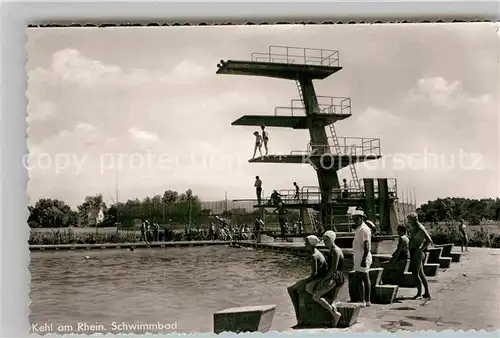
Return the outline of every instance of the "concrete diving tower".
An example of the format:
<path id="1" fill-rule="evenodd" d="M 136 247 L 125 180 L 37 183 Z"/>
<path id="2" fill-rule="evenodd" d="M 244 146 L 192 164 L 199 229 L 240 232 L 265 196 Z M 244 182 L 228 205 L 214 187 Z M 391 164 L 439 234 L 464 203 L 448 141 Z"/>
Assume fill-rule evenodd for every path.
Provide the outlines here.
<path id="1" fill-rule="evenodd" d="M 228 60 L 221 60 L 218 66 L 217 74 L 243 75 L 269 77 L 295 81 L 300 98 L 292 100 L 290 105 L 275 107 L 273 115 L 245 115 L 234 121 L 231 125 L 277 127 L 308 130 L 311 141 L 301 150 L 295 150 L 285 154 L 272 154 L 249 160 L 250 163 L 309 163 L 315 169 L 318 179 L 318 199 L 314 204 L 310 201 L 287 205 L 290 208 L 303 208 L 311 206 L 321 211 L 323 225 L 330 222 L 333 210 L 332 206 L 338 202 L 335 192 L 342 188 L 336 171 L 349 166 L 352 175 L 351 186 L 359 190 L 362 184 L 357 176 L 355 163 L 373 160 L 381 158 L 379 139 L 358 137 L 338 137 L 335 129 L 334 124 L 351 116 L 351 98 L 327 96 L 317 96 L 313 84 L 313 80 L 323 80 L 341 70 L 339 63 L 339 52 L 335 50 L 315 49 L 281 46 L 271 46 L 267 53 L 252 53 L 250 61 Z M 356 200 L 360 201 L 366 198 L 360 195 Z M 269 207 L 261 204 L 261 208 Z"/>

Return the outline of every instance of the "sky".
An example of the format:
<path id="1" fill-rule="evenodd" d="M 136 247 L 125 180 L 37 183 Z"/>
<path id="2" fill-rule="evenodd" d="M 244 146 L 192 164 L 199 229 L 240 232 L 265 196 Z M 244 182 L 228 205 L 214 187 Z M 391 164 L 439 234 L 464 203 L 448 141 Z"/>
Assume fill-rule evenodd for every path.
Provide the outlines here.
<path id="1" fill-rule="evenodd" d="M 261 176 L 264 191 L 292 188 L 293 180 L 302 186 L 317 186 L 317 176 L 309 165 L 248 163 L 253 153 L 253 127 L 231 126 L 231 122 L 246 114 L 273 115 L 275 106 L 289 106 L 291 100 L 299 98 L 295 82 L 270 78 L 216 74 L 218 60 L 248 60 L 253 52 L 267 52 L 270 45 L 338 50 L 343 70 L 315 84 L 317 95 L 351 97 L 352 117 L 335 124 L 338 136 L 379 138 L 383 159 L 356 165 L 359 177 L 382 177 L 397 178 L 401 196 L 414 188 L 418 204 L 440 197 L 498 197 L 500 189 L 499 174 L 499 36 L 491 23 L 474 24 L 445 24 L 270 26 L 87 28 L 31 28 L 27 30 L 28 76 L 28 150 L 26 164 L 30 178 L 28 192 L 31 204 L 44 197 L 59 198 L 75 208 L 88 195 L 102 194 L 109 203 L 116 200 L 116 191 L 120 201 L 161 194 L 168 189 L 184 191 L 190 188 L 204 200 L 222 200 L 226 192 L 229 199 L 254 198 L 254 176 Z M 293 150 L 305 150 L 310 139 L 307 130 L 269 128 L 269 154 L 286 154 Z M 347 168 L 340 171 L 340 176 L 352 179 Z"/>

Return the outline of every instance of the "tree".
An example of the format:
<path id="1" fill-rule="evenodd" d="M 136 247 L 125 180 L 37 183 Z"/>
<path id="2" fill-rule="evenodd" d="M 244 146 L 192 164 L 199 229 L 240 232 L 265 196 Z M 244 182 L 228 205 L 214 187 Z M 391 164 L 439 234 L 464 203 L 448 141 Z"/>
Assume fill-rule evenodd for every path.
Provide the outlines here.
<path id="1" fill-rule="evenodd" d="M 483 219 L 492 220 L 500 218 L 500 198 L 493 199 L 491 198 L 485 199 L 449 198 L 439 198 L 433 201 L 429 201 L 421 206 L 417 211 L 424 221 L 428 222 L 441 221 L 447 221 L 463 219 L 469 220 L 472 224 L 478 224 Z"/>
<path id="2" fill-rule="evenodd" d="M 179 197 L 178 192 L 170 190 L 168 190 L 164 192 L 162 198 L 162 202 L 166 204 L 171 204 L 176 203 Z"/>
<path id="3" fill-rule="evenodd" d="M 98 194 L 94 196 L 86 196 L 85 201 L 81 204 L 77 206 L 78 212 L 79 217 L 83 220 L 86 226 L 90 220 L 91 221 L 89 217 L 89 213 L 97 213 L 101 208 L 105 214 L 107 210 L 106 204 L 103 201 L 102 194 Z"/>
<path id="4" fill-rule="evenodd" d="M 42 198 L 36 202 L 34 206 L 29 206 L 30 215 L 28 219 L 28 223 L 30 227 L 67 227 L 71 225 L 75 225 L 77 221 L 77 216 L 76 212 L 72 211 L 70 206 L 69 206 L 64 202 L 60 200 L 47 198 Z"/>

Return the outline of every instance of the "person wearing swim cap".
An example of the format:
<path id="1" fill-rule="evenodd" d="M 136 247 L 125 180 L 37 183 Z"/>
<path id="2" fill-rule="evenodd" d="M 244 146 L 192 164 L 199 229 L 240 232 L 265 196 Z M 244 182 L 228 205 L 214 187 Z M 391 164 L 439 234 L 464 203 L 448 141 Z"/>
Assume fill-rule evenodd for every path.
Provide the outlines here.
<path id="1" fill-rule="evenodd" d="M 368 272 L 372 263 L 371 246 L 371 231 L 364 221 L 365 213 L 361 210 L 355 210 L 352 214 L 353 220 L 356 227 L 355 234 L 353 241 L 353 249 L 354 269 L 355 273 L 360 281 L 360 288 L 361 293 L 364 297 L 363 306 L 371 307 L 371 284 Z"/>
<path id="2" fill-rule="evenodd" d="M 293 285 L 287 288 L 289 294 L 294 308 L 297 321 L 297 326 L 301 326 L 303 324 L 300 319 L 299 312 L 299 301 L 301 293 L 306 292 L 306 289 L 314 289 L 319 280 L 323 279 L 328 271 L 328 264 L 323 254 L 316 248 L 320 241 L 318 237 L 314 235 L 310 235 L 305 238 L 305 247 L 310 252 L 311 262 L 311 274 L 306 278 L 300 280 Z"/>
<path id="3" fill-rule="evenodd" d="M 323 236 L 323 241 L 325 245 L 329 250 L 329 252 L 326 258 L 327 260 L 328 270 L 326 274 L 317 284 L 313 290 L 311 282 L 306 287 L 306 291 L 310 293 L 315 301 L 319 303 L 323 307 L 330 312 L 333 318 L 333 327 L 336 327 L 342 314 L 337 309 L 335 304 L 342 286 L 344 285 L 345 281 L 343 269 L 344 256 L 342 250 L 335 244 L 336 236 L 335 231 L 327 230 Z M 333 292 L 333 298 L 331 305 L 323 296 L 329 292 Z"/>

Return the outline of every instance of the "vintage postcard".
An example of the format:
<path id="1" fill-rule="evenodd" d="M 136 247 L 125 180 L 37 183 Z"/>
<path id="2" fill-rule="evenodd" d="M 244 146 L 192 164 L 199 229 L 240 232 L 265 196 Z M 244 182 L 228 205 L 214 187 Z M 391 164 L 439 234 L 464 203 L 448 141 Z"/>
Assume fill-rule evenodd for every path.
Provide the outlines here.
<path id="1" fill-rule="evenodd" d="M 492 23 L 461 24 L 295 25 L 200 27 L 89 27 L 27 28 L 29 153 L 25 161 L 29 174 L 30 321 L 32 334 L 152 333 L 289 332 L 342 331 L 499 330 L 498 260 L 500 239 L 498 112 L 499 102 L 499 35 Z"/>

